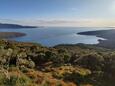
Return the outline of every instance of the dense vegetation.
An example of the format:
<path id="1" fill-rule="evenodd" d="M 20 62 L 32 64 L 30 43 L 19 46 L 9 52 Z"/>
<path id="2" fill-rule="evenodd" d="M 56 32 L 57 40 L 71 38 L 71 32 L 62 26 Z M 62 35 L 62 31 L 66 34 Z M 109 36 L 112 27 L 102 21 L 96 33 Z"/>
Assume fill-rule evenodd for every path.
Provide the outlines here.
<path id="1" fill-rule="evenodd" d="M 83 44 L 75 45 L 60 45 L 53 48 L 49 48 L 42 46 L 39 44 L 26 43 L 10 41 L 2 40 L 0 42 L 0 86 L 115 86 L 115 81 L 114 83 L 115 77 L 115 52 L 114 50 L 106 49 L 98 47 L 87 45 L 81 45 Z"/>

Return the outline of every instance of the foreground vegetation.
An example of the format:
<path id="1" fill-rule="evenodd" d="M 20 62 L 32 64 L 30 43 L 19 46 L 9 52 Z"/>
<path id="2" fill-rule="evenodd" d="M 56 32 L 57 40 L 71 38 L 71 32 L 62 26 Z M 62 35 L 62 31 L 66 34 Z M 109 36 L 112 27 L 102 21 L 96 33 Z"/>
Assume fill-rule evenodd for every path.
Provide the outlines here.
<path id="1" fill-rule="evenodd" d="M 81 45 L 83 44 L 75 45 L 60 45 L 53 48 L 49 48 L 42 46 L 39 44 L 26 43 L 3 40 L 0 40 L 0 86 L 115 86 L 115 81 L 114 83 L 115 77 L 115 52 L 114 50 L 106 49 L 98 47 L 87 45 Z"/>

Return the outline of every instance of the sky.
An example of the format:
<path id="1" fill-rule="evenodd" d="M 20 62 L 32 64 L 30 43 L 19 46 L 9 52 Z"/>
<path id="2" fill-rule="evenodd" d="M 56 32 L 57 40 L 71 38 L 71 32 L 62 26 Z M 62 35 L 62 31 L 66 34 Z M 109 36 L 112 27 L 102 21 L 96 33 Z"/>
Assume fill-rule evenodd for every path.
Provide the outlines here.
<path id="1" fill-rule="evenodd" d="M 65 26 L 82 27 L 102 27 L 115 26 L 115 0 L 0 0 L 0 22 L 3 23 L 13 23 L 25 25 L 46 26 Z"/>

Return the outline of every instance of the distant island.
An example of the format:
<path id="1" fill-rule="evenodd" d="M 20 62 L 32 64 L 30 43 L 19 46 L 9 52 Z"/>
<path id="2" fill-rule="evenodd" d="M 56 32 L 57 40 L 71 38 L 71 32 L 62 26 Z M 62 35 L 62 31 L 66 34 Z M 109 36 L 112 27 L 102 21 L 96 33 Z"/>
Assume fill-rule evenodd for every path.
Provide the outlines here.
<path id="1" fill-rule="evenodd" d="M 26 26 L 15 24 L 10 24 L 4 23 L 0 23 L 0 28 L 37 28 L 37 26 Z"/>
<path id="2" fill-rule="evenodd" d="M 6 39 L 10 38 L 21 37 L 27 35 L 25 33 L 15 32 L 0 32 L 0 39 Z"/>
<path id="3" fill-rule="evenodd" d="M 99 46 L 107 48 L 115 48 L 115 29 L 110 29 L 112 30 L 102 30 L 92 31 L 80 32 L 76 34 L 85 35 L 92 35 L 106 39 L 107 40 L 100 40 L 102 39 L 97 40 L 100 42 L 96 45 Z"/>

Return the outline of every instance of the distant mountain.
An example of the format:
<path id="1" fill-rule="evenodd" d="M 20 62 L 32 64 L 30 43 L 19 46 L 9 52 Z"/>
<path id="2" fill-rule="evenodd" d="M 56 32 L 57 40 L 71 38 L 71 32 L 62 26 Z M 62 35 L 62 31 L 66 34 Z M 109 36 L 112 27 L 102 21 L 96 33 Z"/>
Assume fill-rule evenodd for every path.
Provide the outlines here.
<path id="1" fill-rule="evenodd" d="M 35 26 L 25 26 L 16 24 L 12 24 L 0 23 L 0 28 L 38 28 Z"/>

